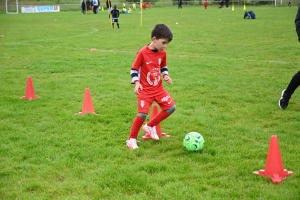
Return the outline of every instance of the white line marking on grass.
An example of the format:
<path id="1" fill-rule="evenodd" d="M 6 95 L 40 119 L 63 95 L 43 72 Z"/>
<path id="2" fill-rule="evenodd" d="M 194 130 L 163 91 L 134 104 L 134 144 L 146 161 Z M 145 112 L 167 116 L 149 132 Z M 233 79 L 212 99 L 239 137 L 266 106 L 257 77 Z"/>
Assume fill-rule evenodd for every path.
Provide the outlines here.
<path id="1" fill-rule="evenodd" d="M 260 60 L 254 59 L 236 58 L 232 58 L 216 56 L 212 56 L 184 55 L 170 55 L 169 53 L 168 57 L 176 58 L 181 57 L 179 58 L 184 58 L 191 59 L 189 58 L 208 59 L 206 58 L 223 60 L 236 61 L 257 62 L 262 62 L 266 63 L 267 62 L 281 64 L 289 64 L 293 63 L 295 64 L 299 62 L 289 62 L 277 60 Z M 31 46 L 35 46 L 41 48 L 64 49 L 67 50 L 86 50 L 90 51 L 90 48 L 67 47 L 65 46 L 44 46 L 40 44 L 38 44 L 38 42 L 51 41 L 56 41 L 63 40 L 67 37 L 62 37 L 60 38 L 52 38 L 37 40 L 33 40 L 29 42 L 22 42 L 0 43 L 0 47 L 2 45 L 12 46 L 10 45 Z M 102 49 L 96 48 L 97 46 L 94 47 L 100 52 L 115 53 L 131 54 L 133 55 L 135 54 L 137 50 L 135 51 L 128 51 L 112 50 Z M 92 29 L 94 30 L 87 33 L 72 36 L 68 36 L 68 38 L 73 38 L 85 36 L 93 34 L 99 31 L 96 27 Z"/>
<path id="2" fill-rule="evenodd" d="M 253 59 L 237 58 L 220 57 L 218 56 L 205 56 L 189 55 L 190 56 L 185 55 L 181 55 L 177 56 L 177 55 L 173 57 L 191 58 L 202 58 L 207 59 L 207 58 L 223 60 L 238 61 L 256 62 L 268 62 L 282 64 L 297 63 L 299 62 L 289 62 L 277 60 L 278 61 L 274 60 L 259 60 Z"/>
<path id="3" fill-rule="evenodd" d="M 38 41 L 46 41 L 59 40 L 63 40 L 67 38 L 73 38 L 85 36 L 93 34 L 99 31 L 97 30 L 99 29 L 93 28 L 94 30 L 90 32 L 77 35 L 64 37 L 58 38 L 54 38 L 39 40 L 35 40 Z"/>

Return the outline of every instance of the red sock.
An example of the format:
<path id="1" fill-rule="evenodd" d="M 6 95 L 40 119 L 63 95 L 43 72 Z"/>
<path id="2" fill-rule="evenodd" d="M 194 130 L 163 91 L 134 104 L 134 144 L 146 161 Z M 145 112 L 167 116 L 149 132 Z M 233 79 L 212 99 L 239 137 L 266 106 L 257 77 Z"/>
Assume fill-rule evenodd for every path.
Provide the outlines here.
<path id="1" fill-rule="evenodd" d="M 140 131 L 140 129 L 142 126 L 145 120 L 144 119 L 137 115 L 133 122 L 130 132 L 130 134 L 129 138 L 133 138 L 137 139 L 139 131 Z"/>
<path id="2" fill-rule="evenodd" d="M 165 111 L 160 111 L 152 120 L 147 123 L 148 126 L 152 127 L 157 125 L 162 121 L 171 115 Z"/>

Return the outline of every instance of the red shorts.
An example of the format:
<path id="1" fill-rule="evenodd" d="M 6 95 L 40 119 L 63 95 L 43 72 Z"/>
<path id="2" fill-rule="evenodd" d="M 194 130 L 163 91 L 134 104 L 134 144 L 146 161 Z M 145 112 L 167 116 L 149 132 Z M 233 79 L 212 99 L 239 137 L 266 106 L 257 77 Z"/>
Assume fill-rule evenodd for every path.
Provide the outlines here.
<path id="1" fill-rule="evenodd" d="M 148 114 L 149 109 L 154 101 L 158 103 L 158 104 L 162 110 L 166 110 L 176 104 L 170 95 L 166 90 L 163 90 L 163 91 L 156 95 L 152 97 L 141 95 L 138 96 L 138 112 L 144 113 Z"/>
<path id="2" fill-rule="evenodd" d="M 90 6 L 87 6 L 87 11 L 91 10 Z"/>

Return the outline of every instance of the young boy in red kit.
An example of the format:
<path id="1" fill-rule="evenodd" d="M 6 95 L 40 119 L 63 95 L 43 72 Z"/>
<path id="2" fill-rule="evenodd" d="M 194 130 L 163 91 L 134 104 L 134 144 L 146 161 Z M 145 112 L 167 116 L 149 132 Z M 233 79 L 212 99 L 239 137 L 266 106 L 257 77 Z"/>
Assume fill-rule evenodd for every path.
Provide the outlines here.
<path id="1" fill-rule="evenodd" d="M 134 120 L 130 131 L 130 135 L 126 142 L 127 147 L 132 150 L 138 148 L 137 143 L 137 139 L 140 128 L 151 136 L 153 140 L 160 140 L 156 132 L 156 125 L 171 115 L 176 109 L 175 103 L 170 95 L 163 86 L 162 81 L 162 77 L 168 84 L 172 84 L 172 80 L 169 76 L 166 58 L 166 52 L 164 49 L 167 47 L 168 43 L 172 41 L 173 35 L 169 27 L 164 24 L 157 24 L 152 31 L 151 36 L 152 42 L 145 46 L 138 51 L 131 69 L 132 84 L 135 84 L 134 91 L 138 99 L 138 113 Z M 160 106 L 161 110 L 153 119 L 143 126 L 142 126 L 147 116 L 150 107 L 154 101 Z"/>

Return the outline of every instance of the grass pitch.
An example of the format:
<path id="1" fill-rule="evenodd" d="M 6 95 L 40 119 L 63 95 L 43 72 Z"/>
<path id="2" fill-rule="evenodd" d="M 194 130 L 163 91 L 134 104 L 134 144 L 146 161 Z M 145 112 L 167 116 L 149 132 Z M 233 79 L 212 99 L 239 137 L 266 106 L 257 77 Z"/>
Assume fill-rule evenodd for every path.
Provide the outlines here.
<path id="1" fill-rule="evenodd" d="M 121 29 L 111 29 L 107 11 L 96 14 L 82 15 L 78 6 L 78 12 L 69 12 L 9 15 L 1 14 L 0 19 L 1 100 L 0 127 L 0 199 L 199 199 L 299 199 L 299 162 L 300 92 L 296 90 L 286 111 L 278 108 L 278 101 L 282 91 L 299 68 L 299 58 L 300 48 L 295 31 L 294 21 L 297 7 L 251 7 L 246 10 L 255 10 L 257 20 L 243 20 L 243 7 L 236 6 L 234 11 L 210 6 L 207 11 L 202 7 L 184 7 L 180 10 L 175 6 L 144 11 L 141 25 L 139 10 L 119 18 Z M 150 33 L 155 23 L 166 23 L 173 31 L 174 39 L 167 47 L 169 72 L 174 84 L 165 86 L 177 103 L 177 109 L 171 117 L 161 123 L 162 130 L 173 136 L 157 141 L 141 141 L 139 150 L 129 151 L 125 145 L 132 122 L 136 114 L 136 100 L 130 80 L 130 68 L 136 53 L 141 47 L 150 42 Z M 270 179 L 254 175 L 253 171 L 264 169 L 271 135 L 278 136 L 284 167 L 295 173 L 278 185 L 272 183 Z M 183 149 L 182 139 L 190 131 L 197 131 L 205 137 L 205 146 L 202 153 L 190 153 Z M 97 115 L 73 115 L 81 111 L 85 87 L 89 88 Z M 32 77 L 35 93 L 41 97 L 31 101 L 19 99 L 24 95 L 28 75 Z M 141 130 L 139 138 L 144 135 Z M 92 52 L 91 48 L 98 49 Z"/>

